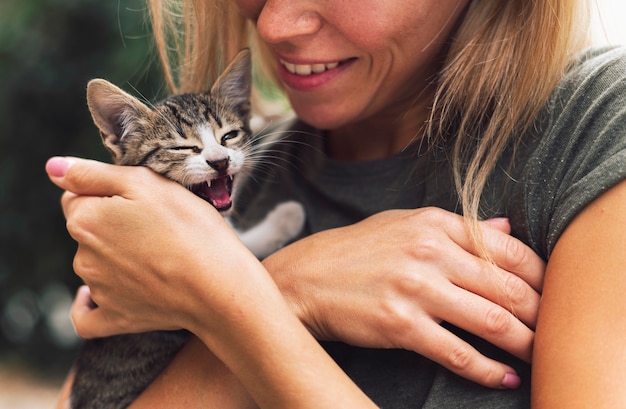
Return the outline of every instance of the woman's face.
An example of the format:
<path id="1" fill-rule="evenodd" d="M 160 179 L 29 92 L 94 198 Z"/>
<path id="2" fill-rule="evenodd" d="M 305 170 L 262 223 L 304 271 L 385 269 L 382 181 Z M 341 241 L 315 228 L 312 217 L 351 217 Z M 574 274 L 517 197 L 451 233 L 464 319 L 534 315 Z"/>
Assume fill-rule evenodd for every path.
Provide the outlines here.
<path id="1" fill-rule="evenodd" d="M 321 129 L 333 129 L 382 115 L 405 113 L 417 102 L 437 69 L 440 53 L 468 0 L 237 0 L 242 13 L 256 24 L 259 36 L 267 44 L 275 59 L 277 70 L 295 112 L 306 122 Z"/>

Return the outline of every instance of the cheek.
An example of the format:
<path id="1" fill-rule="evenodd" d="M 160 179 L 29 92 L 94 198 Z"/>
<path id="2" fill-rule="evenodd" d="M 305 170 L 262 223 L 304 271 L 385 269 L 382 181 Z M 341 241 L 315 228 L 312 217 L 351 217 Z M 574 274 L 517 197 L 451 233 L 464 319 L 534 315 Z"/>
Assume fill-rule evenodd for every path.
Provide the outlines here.
<path id="1" fill-rule="evenodd" d="M 229 154 L 230 160 L 230 169 L 234 172 L 238 172 L 243 169 L 245 165 L 247 160 L 246 155 L 243 151 L 239 150 L 230 150 Z"/>
<path id="2" fill-rule="evenodd" d="M 354 5 L 350 2 L 338 2 L 333 4 L 325 17 L 331 25 L 352 43 L 365 50 L 382 49 L 389 46 L 390 41 L 395 42 L 399 40 L 406 41 L 409 32 L 415 31 L 415 27 L 423 26 L 425 21 L 429 19 L 429 6 L 432 1 L 399 0 L 384 2 L 377 0 L 360 0 L 357 13 L 354 9 Z"/>
<path id="3" fill-rule="evenodd" d="M 205 180 L 210 172 L 210 169 L 205 160 L 199 155 L 188 156 L 184 161 L 179 163 L 176 167 L 172 168 L 170 174 L 173 179 L 184 185 L 188 185 L 201 182 Z"/>
<path id="4" fill-rule="evenodd" d="M 393 48 L 404 51 L 418 52 L 436 42 L 449 34 L 448 30 L 456 21 L 466 6 L 468 0 L 398 0 L 387 2 L 382 2 L 378 0 L 362 0 L 359 4 L 359 12 L 355 13 L 353 9 L 339 3 L 328 17 L 336 28 L 341 31 L 342 35 L 360 48 L 374 53 L 383 51 Z"/>
<path id="5" fill-rule="evenodd" d="M 247 18 L 253 21 L 257 20 L 265 4 L 265 0 L 236 0 L 236 3 L 242 15 Z"/>

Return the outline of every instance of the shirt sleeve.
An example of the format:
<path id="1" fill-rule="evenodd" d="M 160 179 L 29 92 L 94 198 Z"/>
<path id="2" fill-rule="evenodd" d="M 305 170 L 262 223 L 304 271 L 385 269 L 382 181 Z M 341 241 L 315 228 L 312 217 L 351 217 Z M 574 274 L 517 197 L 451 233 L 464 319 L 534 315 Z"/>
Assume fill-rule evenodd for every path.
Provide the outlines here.
<path id="1" fill-rule="evenodd" d="M 548 120 L 536 149 L 530 156 L 524 167 L 522 183 L 525 217 L 532 246 L 547 259 L 561 234 L 574 217 L 593 200 L 626 177 L 626 50 L 622 48 L 596 51 L 587 55 L 578 66 L 571 70 L 555 91 L 548 106 Z"/>

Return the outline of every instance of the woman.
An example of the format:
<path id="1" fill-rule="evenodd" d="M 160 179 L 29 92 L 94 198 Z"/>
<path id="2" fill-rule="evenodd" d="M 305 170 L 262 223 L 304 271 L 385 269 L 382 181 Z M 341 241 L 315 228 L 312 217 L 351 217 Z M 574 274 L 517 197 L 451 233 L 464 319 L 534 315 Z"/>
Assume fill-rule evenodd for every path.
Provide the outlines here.
<path id="1" fill-rule="evenodd" d="M 620 407 L 626 399 L 617 387 L 623 382 L 624 356 L 621 340 L 626 330 L 622 293 L 626 286 L 624 241 L 625 164 L 624 53 L 618 50 L 583 53 L 582 4 L 574 1 L 341 1 L 241 0 L 234 2 L 195 1 L 193 7 L 174 10 L 187 18 L 189 45 L 159 35 L 173 25 L 156 0 L 151 14 L 167 75 L 174 91 L 202 90 L 214 75 L 214 61 L 227 60 L 248 43 L 246 19 L 251 22 L 266 63 L 276 76 L 299 119 L 285 138 L 299 143 L 281 144 L 275 155 L 290 160 L 294 168 L 275 169 L 249 186 L 240 223 L 251 222 L 277 201 L 294 197 L 307 207 L 307 236 L 258 263 L 243 247 L 213 210 L 179 187 L 141 169 L 126 169 L 82 160 L 55 158 L 47 164 L 52 180 L 67 191 L 63 200 L 69 231 L 79 244 L 74 268 L 92 289 L 79 291 L 72 315 L 79 334 L 89 337 L 156 329 L 189 328 L 196 336 L 132 407 L 164 406 L 231 407 L 369 407 L 375 403 L 384 407 L 527 407 L 531 398 L 535 407 Z M 207 230 L 224 238 L 212 247 L 200 246 Z M 170 61 L 174 45 L 180 45 L 182 61 Z M 502 233 L 510 231 L 541 256 Z M 160 197 L 178 196 L 176 204 L 160 201 Z M 323 351 L 309 334 L 327 342 Z M 531 395 L 528 364 L 533 359 Z M 544 283 L 542 258 L 548 261 Z M 100 307 L 92 310 L 90 296 Z"/>

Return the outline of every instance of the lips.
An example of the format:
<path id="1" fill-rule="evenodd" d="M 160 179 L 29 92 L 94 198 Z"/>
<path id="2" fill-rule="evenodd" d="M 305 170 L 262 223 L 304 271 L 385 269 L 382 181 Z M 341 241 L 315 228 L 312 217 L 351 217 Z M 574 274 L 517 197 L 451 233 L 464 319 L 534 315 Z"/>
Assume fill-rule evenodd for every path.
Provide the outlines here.
<path id="1" fill-rule="evenodd" d="M 356 59 L 353 58 L 344 60 L 324 63 L 320 63 L 306 64 L 290 62 L 279 58 L 280 66 L 279 73 L 281 80 L 286 87 L 295 91 L 308 92 L 317 90 L 332 82 L 339 75 L 347 69 Z"/>
<path id="2" fill-rule="evenodd" d="M 227 211 L 232 205 L 232 200 L 231 198 L 233 182 L 233 177 L 229 175 L 224 175 L 208 181 L 192 185 L 189 189 L 196 195 L 210 203 L 219 211 Z"/>

